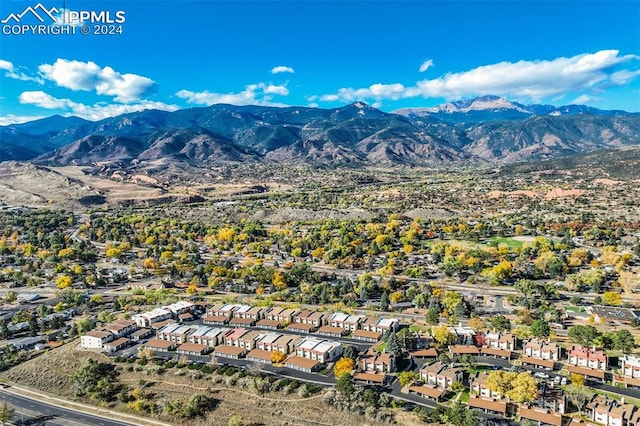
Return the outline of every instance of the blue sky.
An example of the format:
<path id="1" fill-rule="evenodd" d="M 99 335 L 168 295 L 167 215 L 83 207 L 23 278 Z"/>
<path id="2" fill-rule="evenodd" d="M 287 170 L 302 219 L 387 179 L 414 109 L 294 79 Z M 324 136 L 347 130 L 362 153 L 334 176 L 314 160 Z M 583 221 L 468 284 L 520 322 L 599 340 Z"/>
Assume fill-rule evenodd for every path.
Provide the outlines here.
<path id="1" fill-rule="evenodd" d="M 56 114 L 75 115 L 94 120 L 146 108 L 175 109 L 219 103 L 334 107 L 361 100 L 387 111 L 405 107 L 432 106 L 444 102 L 491 94 L 526 103 L 585 104 L 605 109 L 640 111 L 640 2 L 636 1 L 423 1 L 248 1 L 66 0 L 67 11 L 125 11 L 126 22 L 122 23 L 122 34 L 100 35 L 79 33 L 66 35 L 14 34 L 16 22 L 10 20 L 0 35 L 0 125 Z M 37 5 L 38 0 L 0 0 L 0 21 Z M 44 7 L 62 9 L 62 1 L 40 0 Z M 26 15 L 19 24 L 39 24 L 33 16 Z M 93 32 L 95 23 L 81 22 Z"/>

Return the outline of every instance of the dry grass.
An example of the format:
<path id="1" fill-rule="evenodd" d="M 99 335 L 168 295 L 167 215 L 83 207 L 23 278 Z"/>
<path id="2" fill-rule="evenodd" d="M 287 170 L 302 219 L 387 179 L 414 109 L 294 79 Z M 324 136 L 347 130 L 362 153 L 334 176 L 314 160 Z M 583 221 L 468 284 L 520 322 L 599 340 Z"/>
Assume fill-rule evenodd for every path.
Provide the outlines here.
<path id="1" fill-rule="evenodd" d="M 133 371 L 123 371 L 133 364 L 115 364 L 122 370 L 119 380 L 133 389 L 143 381 L 145 385 L 145 392 L 152 395 L 155 402 L 182 400 L 186 401 L 197 392 L 211 397 L 218 401 L 214 411 L 210 412 L 206 417 L 187 420 L 162 416 L 161 420 L 180 425 L 198 426 L 211 425 L 226 425 L 230 416 L 240 414 L 245 424 L 292 425 L 348 425 L 375 426 L 383 424 L 369 420 L 362 416 L 336 410 L 323 402 L 323 393 L 302 398 L 294 392 L 289 395 L 276 392 L 268 392 L 261 394 L 245 389 L 227 386 L 224 381 L 215 384 L 212 379 L 216 375 L 207 375 L 186 369 L 169 369 L 161 375 L 154 374 L 150 372 L 155 366 L 150 364 L 143 367 L 136 366 Z M 4 377 L 16 383 L 67 398 L 72 399 L 71 374 L 89 357 L 104 362 L 111 362 L 108 357 L 90 352 L 76 350 L 74 345 L 67 344 L 4 372 Z M 118 404 L 115 409 L 128 413 L 137 414 L 123 404 Z"/>

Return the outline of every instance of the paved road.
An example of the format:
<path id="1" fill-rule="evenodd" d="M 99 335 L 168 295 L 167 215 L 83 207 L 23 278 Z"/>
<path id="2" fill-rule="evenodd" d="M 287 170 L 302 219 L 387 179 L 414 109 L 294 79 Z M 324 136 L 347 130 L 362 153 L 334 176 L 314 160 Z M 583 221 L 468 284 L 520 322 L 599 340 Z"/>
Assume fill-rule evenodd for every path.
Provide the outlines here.
<path id="1" fill-rule="evenodd" d="M 49 425 L 72 426 L 82 425 L 103 426 L 124 426 L 135 425 L 135 423 L 129 423 L 83 413 L 63 407 L 56 406 L 20 395 L 12 393 L 4 389 L 0 389 L 0 400 L 5 401 L 17 411 L 14 417 L 14 424 L 21 424 L 22 419 L 25 425 L 37 425 L 44 424 Z"/>

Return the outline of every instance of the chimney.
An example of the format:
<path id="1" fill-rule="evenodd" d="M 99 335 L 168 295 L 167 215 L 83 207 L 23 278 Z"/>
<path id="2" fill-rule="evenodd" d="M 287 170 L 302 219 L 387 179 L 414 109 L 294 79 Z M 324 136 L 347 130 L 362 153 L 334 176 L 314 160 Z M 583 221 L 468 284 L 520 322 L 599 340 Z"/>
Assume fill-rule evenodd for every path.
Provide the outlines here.
<path id="1" fill-rule="evenodd" d="M 621 400 L 621 405 L 624 405 L 625 403 L 625 399 L 626 398 L 622 397 L 621 398 L 620 402 Z"/>

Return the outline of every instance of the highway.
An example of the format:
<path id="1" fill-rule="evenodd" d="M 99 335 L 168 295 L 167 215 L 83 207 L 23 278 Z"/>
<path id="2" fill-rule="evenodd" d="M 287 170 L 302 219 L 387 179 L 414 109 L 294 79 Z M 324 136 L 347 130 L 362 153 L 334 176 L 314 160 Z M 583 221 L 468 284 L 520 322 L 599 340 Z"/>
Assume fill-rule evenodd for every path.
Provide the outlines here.
<path id="1" fill-rule="evenodd" d="M 11 407 L 15 409 L 15 414 L 12 420 L 15 425 L 39 425 L 44 424 L 48 425 L 71 426 L 84 426 L 88 425 L 97 426 L 125 426 L 136 425 L 136 423 L 131 423 L 115 420 L 108 418 L 84 413 L 68 408 L 47 403 L 11 392 L 7 389 L 0 389 L 0 401 L 8 403 Z"/>

